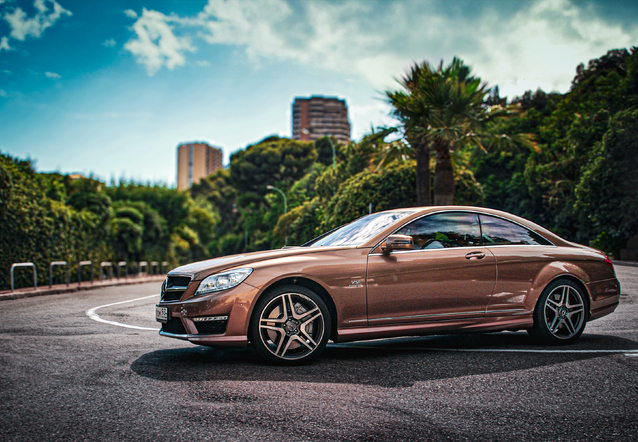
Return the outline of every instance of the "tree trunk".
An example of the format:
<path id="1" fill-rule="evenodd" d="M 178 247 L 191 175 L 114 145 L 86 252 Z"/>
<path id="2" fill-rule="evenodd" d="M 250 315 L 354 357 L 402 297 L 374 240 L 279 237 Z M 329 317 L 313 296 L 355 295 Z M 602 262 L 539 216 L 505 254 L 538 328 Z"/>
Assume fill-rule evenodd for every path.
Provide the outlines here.
<path id="1" fill-rule="evenodd" d="M 434 205 L 452 205 L 454 194 L 454 177 L 450 152 L 449 144 L 443 140 L 437 139 L 434 143 L 434 148 L 436 152 L 436 163 L 434 177 Z"/>
<path id="2" fill-rule="evenodd" d="M 414 146 L 416 161 L 416 184 L 417 206 L 428 206 L 432 204 L 431 199 L 431 193 L 430 184 L 431 180 L 430 167 L 430 154 L 429 145 L 421 139 L 411 144 Z"/>

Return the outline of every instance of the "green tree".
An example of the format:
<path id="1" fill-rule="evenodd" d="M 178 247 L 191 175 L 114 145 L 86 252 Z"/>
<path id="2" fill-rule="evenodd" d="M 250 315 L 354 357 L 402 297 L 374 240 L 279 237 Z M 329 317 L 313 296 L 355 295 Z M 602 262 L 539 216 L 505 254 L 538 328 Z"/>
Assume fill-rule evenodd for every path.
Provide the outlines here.
<path id="1" fill-rule="evenodd" d="M 638 51 L 634 47 L 630 53 L 625 50 L 612 50 L 598 59 L 591 60 L 587 68 L 579 67 L 570 91 L 557 99 L 552 111 L 538 119 L 536 132 L 540 150 L 530 155 L 525 165 L 525 176 L 529 192 L 537 208 L 537 221 L 551 228 L 558 234 L 572 240 L 586 243 L 596 236 L 594 227 L 575 210 L 576 197 L 575 190 L 581 181 L 583 173 L 589 168 L 589 163 L 600 155 L 599 144 L 607 132 L 616 113 L 637 106 L 636 84 L 638 84 Z"/>
<path id="2" fill-rule="evenodd" d="M 618 258 L 620 250 L 630 237 L 638 234 L 638 175 L 636 171 L 638 167 L 638 107 L 615 113 L 601 143 L 596 143 L 594 154 L 586 167 L 576 188 L 576 199 L 575 208 L 583 223 L 589 225 L 596 245 Z"/>

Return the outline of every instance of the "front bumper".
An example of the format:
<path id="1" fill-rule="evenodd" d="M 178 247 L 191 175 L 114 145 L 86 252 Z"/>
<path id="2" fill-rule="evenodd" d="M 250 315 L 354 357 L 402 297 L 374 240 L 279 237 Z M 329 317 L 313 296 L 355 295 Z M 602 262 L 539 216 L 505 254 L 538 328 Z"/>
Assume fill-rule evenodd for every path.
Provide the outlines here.
<path id="1" fill-rule="evenodd" d="M 248 341 L 246 336 L 207 335 L 203 335 L 195 334 L 197 335 L 185 334 L 174 334 L 162 331 L 158 332 L 161 336 L 189 341 L 194 344 L 215 347 L 230 347 L 243 348 L 247 346 Z"/>
<path id="2" fill-rule="evenodd" d="M 208 295 L 188 297 L 188 290 L 185 300 L 174 302 L 159 301 L 158 307 L 164 307 L 168 308 L 169 323 L 162 323 L 161 336 L 189 341 L 195 344 L 216 347 L 246 347 L 248 340 L 247 336 L 250 316 L 254 302 L 260 290 L 247 284 L 243 283 L 233 289 Z M 217 323 L 195 322 L 194 318 L 213 317 L 218 317 L 227 315 L 228 319 L 225 324 Z M 205 327 L 202 324 L 213 325 Z"/>

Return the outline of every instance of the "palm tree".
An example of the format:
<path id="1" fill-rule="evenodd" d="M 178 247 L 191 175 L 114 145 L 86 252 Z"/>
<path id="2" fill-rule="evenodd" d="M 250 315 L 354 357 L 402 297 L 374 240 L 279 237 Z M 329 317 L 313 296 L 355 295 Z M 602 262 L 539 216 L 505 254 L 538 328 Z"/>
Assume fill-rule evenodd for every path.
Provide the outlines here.
<path id="1" fill-rule="evenodd" d="M 393 114 L 402 124 L 408 143 L 413 147 L 417 163 L 417 202 L 421 205 L 430 205 L 430 147 L 434 149 L 436 157 L 433 188 L 435 205 L 448 205 L 453 203 L 454 191 L 454 180 L 452 158 L 453 150 L 471 142 L 484 150 L 483 141 L 493 120 L 513 114 L 513 107 L 497 105 L 491 106 L 486 105 L 484 100 L 489 91 L 480 79 L 472 76 L 470 68 L 464 65 L 462 61 L 455 57 L 450 65 L 444 68 L 442 61 L 436 70 L 427 62 L 413 65 L 408 73 L 398 82 L 404 87 L 403 91 L 386 91 L 387 99 L 394 108 Z M 506 142 L 496 137 L 495 141 Z"/>
<path id="2" fill-rule="evenodd" d="M 416 161 L 416 187 L 417 205 L 422 206 L 431 205 L 430 172 L 430 153 L 429 144 L 426 138 L 424 129 L 427 125 L 426 111 L 419 97 L 419 86 L 422 82 L 421 78 L 425 73 L 423 67 L 415 64 L 406 75 L 398 81 L 403 87 L 405 91 L 385 91 L 390 103 L 394 108 L 392 114 L 401 122 L 405 140 L 412 147 Z"/>

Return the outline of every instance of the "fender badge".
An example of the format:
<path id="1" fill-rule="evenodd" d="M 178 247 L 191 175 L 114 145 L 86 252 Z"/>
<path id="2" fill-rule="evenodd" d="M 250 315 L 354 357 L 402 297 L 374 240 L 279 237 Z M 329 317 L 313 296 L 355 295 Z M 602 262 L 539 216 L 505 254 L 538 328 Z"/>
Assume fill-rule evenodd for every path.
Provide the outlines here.
<path id="1" fill-rule="evenodd" d="M 363 287 L 361 280 L 351 280 L 351 285 L 350 283 L 349 287 L 358 288 Z"/>

